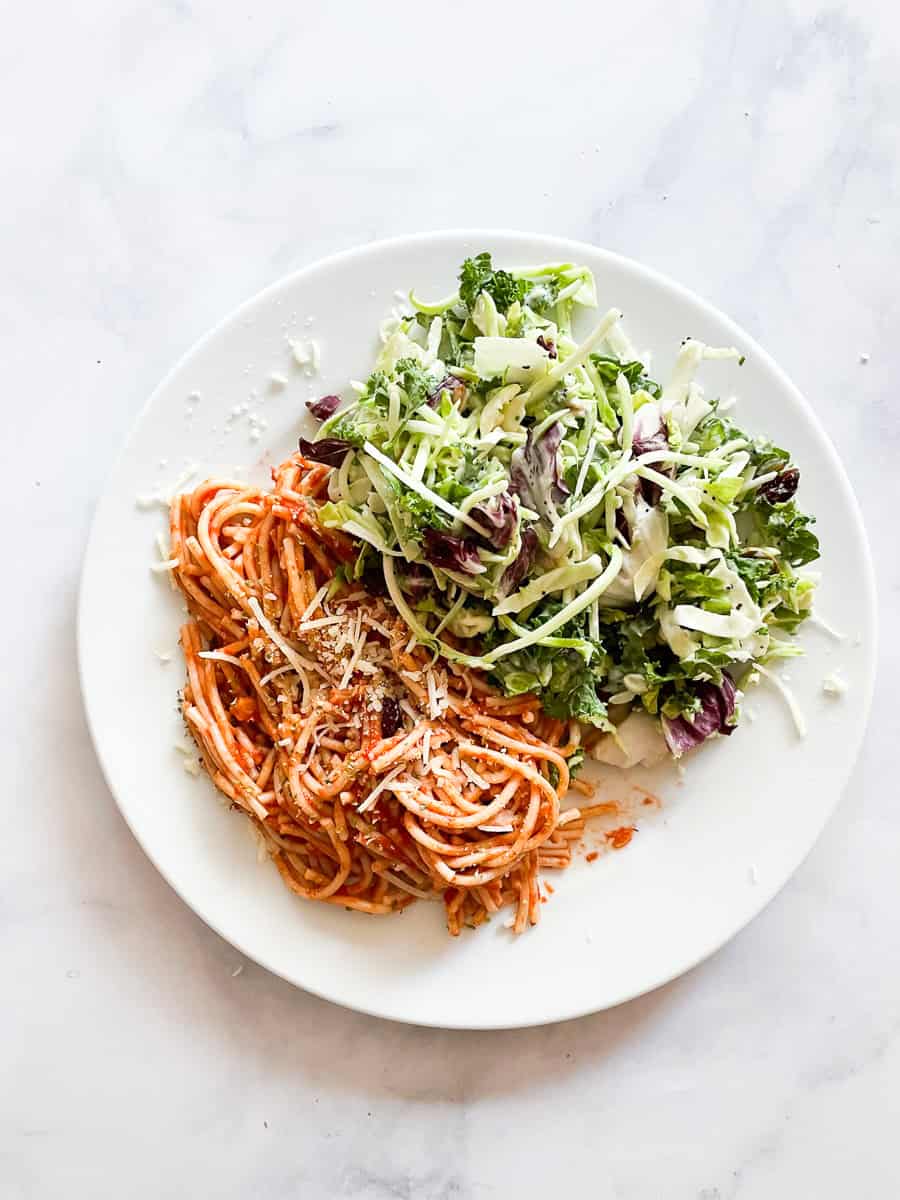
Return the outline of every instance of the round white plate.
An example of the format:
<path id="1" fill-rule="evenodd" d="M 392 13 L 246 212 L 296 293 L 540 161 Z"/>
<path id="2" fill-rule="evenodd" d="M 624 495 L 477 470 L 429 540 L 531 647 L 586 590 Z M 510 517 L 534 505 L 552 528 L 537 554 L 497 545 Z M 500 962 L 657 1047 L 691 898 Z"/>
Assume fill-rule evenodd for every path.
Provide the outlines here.
<path id="1" fill-rule="evenodd" d="M 432 234 L 370 245 L 313 265 L 263 291 L 189 351 L 150 398 L 112 475 L 97 511 L 84 566 L 79 619 L 80 670 L 89 723 L 106 778 L 131 829 L 158 869 L 191 908 L 243 953 L 286 979 L 333 1001 L 380 1016 L 432 1026 L 478 1028 L 522 1026 L 563 1019 L 615 1005 L 670 980 L 712 953 L 762 909 L 807 855 L 838 798 L 859 748 L 871 697 L 876 636 L 873 573 L 858 507 L 838 458 L 807 404 L 776 365 L 741 329 L 696 296 L 638 264 L 588 245 L 531 235 L 487 231 Z M 555 891 L 537 928 L 516 939 L 498 921 L 454 940 L 446 935 L 440 906 L 420 903 L 399 916 L 376 919 L 298 900 L 284 889 L 273 866 L 261 864 L 243 818 L 222 808 L 208 779 L 187 774 L 176 746 L 186 744 L 176 703 L 183 672 L 175 640 L 183 609 L 165 577 L 149 572 L 165 513 L 136 506 L 136 496 L 170 489 L 189 462 L 202 474 L 244 467 L 252 479 L 288 454 L 311 427 L 303 403 L 310 395 L 347 391 L 347 380 L 367 377 L 375 350 L 377 329 L 401 288 L 429 297 L 448 293 L 463 257 L 489 248 L 498 266 L 566 259 L 586 263 L 596 274 L 601 308 L 620 306 L 633 343 L 653 350 L 652 374 L 664 378 L 684 336 L 740 347 L 746 364 L 710 362 L 701 376 L 711 394 L 738 395 L 735 419 L 792 450 L 801 471 L 800 505 L 816 514 L 823 549 L 818 612 L 847 637 L 838 643 L 816 627 L 803 631 L 806 658 L 790 662 L 786 672 L 810 728 L 799 740 L 781 698 L 764 682 L 746 698 L 754 719 L 689 758 L 683 779 L 668 765 L 646 781 L 663 803 L 659 813 L 642 822 L 630 846 L 551 877 Z M 317 340 L 321 369 L 313 379 L 292 359 L 287 338 Z M 824 695 L 822 679 L 835 670 L 848 685 L 843 699 Z"/>

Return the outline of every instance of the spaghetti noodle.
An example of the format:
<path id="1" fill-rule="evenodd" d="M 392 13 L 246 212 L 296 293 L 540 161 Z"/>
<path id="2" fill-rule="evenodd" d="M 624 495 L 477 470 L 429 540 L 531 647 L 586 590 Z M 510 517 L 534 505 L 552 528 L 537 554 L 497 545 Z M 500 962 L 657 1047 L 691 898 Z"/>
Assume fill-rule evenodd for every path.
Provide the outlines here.
<path id="1" fill-rule="evenodd" d="M 518 933 L 540 918 L 540 869 L 567 867 L 591 809 L 559 809 L 570 782 L 567 760 L 578 747 L 578 728 L 543 715 L 536 697 L 497 695 L 478 672 L 431 660 L 386 600 L 345 579 L 358 551 L 347 535 L 320 527 L 315 512 L 330 470 L 295 455 L 274 471 L 271 491 L 214 478 L 173 499 L 170 518 L 172 571 L 192 617 L 180 631 L 188 675 L 183 694 L 183 715 L 214 785 L 253 822 L 288 888 L 301 897 L 378 915 L 402 910 L 416 899 L 442 900 L 450 934 L 481 923 L 507 905 L 515 906 L 510 926 Z"/>

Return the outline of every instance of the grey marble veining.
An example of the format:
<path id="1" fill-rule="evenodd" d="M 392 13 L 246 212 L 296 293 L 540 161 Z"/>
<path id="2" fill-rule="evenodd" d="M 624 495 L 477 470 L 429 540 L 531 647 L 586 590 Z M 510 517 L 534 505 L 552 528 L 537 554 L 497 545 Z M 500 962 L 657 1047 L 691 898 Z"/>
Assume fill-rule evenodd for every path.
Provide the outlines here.
<path id="1" fill-rule="evenodd" d="M 588 1195 L 626 1200 L 890 1197 L 900 1190 L 895 1144 L 900 1105 L 900 938 L 896 929 L 900 824 L 895 798 L 898 565 L 898 263 L 900 259 L 900 22 L 891 4 L 711 0 L 448 6 L 168 3 L 95 0 L 83 5 L 7 5 L 1 55 L 0 352 L 4 375 L 2 458 L 10 555 L 1 605 L 8 635 L 0 710 L 6 765 L 0 876 L 0 1193 L 4 1198 L 217 1196 L 435 1200 Z M 876 552 L 883 624 L 882 667 L 869 736 L 840 808 L 808 861 L 766 913 L 710 962 L 662 990 L 609 1013 L 535 1031 L 462 1035 L 391 1026 L 316 1001 L 241 960 L 175 898 L 132 840 L 107 792 L 88 741 L 74 668 L 74 604 L 84 537 L 111 458 L 145 397 L 176 356 L 237 303 L 280 274 L 330 251 L 393 233 L 465 225 L 529 228 L 592 240 L 663 269 L 733 314 L 775 355 L 818 408 L 855 482 Z"/>

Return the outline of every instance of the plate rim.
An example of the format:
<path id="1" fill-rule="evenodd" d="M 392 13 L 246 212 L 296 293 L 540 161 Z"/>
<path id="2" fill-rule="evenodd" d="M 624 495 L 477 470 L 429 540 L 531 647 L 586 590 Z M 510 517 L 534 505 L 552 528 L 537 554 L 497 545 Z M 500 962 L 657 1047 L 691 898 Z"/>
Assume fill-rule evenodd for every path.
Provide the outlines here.
<path id="1" fill-rule="evenodd" d="M 105 782 L 119 812 L 137 844 L 166 883 L 193 914 L 242 955 L 293 986 L 346 1009 L 386 1020 L 426 1028 L 480 1031 L 538 1027 L 609 1010 L 651 992 L 694 970 L 749 926 L 793 878 L 815 848 L 841 800 L 860 753 L 870 719 L 878 661 L 879 629 L 876 576 L 869 538 L 857 496 L 832 439 L 810 403 L 780 365 L 742 326 L 704 297 L 656 268 L 591 242 L 539 232 L 500 227 L 486 228 L 451 227 L 373 240 L 316 259 L 277 278 L 221 317 L 209 330 L 191 343 L 159 381 L 132 419 L 129 430 L 111 464 L 96 499 L 83 554 L 77 595 L 76 650 L 78 679 L 88 731 Z M 859 542 L 864 571 L 865 629 L 870 647 L 856 741 L 813 839 L 783 879 L 757 890 L 755 902 L 733 927 L 675 970 L 668 970 L 638 991 L 627 987 L 621 996 L 596 1004 L 582 1001 L 558 1007 L 544 1016 L 479 1022 L 426 1021 L 374 1001 L 352 1000 L 325 987 L 304 982 L 270 962 L 265 952 L 255 951 L 222 930 L 216 920 L 189 899 L 143 840 L 117 790 L 105 755 L 87 681 L 87 580 L 96 557 L 102 512 L 111 481 L 139 433 L 144 418 L 173 379 L 233 322 L 247 315 L 276 293 L 311 274 L 345 262 L 383 254 L 397 248 L 441 242 L 450 238 L 491 245 L 491 239 L 517 239 L 556 246 L 571 259 L 586 253 L 615 263 L 643 280 L 705 310 L 766 367 L 801 410 L 842 486 L 842 501 L 852 519 Z"/>

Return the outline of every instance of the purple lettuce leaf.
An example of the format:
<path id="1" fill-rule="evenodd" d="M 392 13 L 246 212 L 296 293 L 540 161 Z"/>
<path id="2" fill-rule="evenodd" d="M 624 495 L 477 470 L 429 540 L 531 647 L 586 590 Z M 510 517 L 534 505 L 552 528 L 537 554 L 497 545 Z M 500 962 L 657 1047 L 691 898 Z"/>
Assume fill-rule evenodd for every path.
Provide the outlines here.
<path id="1" fill-rule="evenodd" d="M 563 427 L 557 422 L 550 426 L 539 443 L 545 454 L 549 455 L 551 467 L 553 497 L 555 501 L 560 501 L 571 494 L 561 474 L 558 451 L 563 436 Z"/>
<path id="2" fill-rule="evenodd" d="M 324 464 L 333 467 L 340 467 L 347 453 L 355 448 L 353 444 L 340 438 L 325 438 L 318 441 L 311 441 L 301 437 L 298 443 L 299 451 L 307 460 Z"/>
<path id="3" fill-rule="evenodd" d="M 499 591 L 502 596 L 509 595 L 529 573 L 534 562 L 538 544 L 537 534 L 532 526 L 528 525 L 521 528 L 520 539 L 520 548 L 516 557 L 506 569 L 500 581 Z"/>
<path id="4" fill-rule="evenodd" d="M 380 562 L 366 566 L 361 576 L 360 581 L 370 595 L 377 596 L 383 596 L 387 594 L 387 590 L 382 567 Z"/>
<path id="5" fill-rule="evenodd" d="M 510 491 L 517 495 L 524 505 L 549 519 L 551 499 L 559 502 L 570 492 L 560 474 L 558 450 L 562 437 L 563 430 L 559 422 L 555 422 L 538 439 L 534 439 L 531 430 L 528 431 L 525 445 L 516 449 L 512 456 L 510 467 Z"/>
<path id="6" fill-rule="evenodd" d="M 634 417 L 632 440 L 633 453 L 636 457 L 647 452 L 666 450 L 670 447 L 667 430 L 656 404 L 648 403 L 638 409 Z"/>
<path id="7" fill-rule="evenodd" d="M 404 566 L 400 581 L 402 591 L 414 600 L 420 600 L 431 591 L 434 585 L 433 576 L 423 567 L 415 563 L 408 563 Z"/>
<path id="8" fill-rule="evenodd" d="M 623 508 L 618 508 L 615 512 L 615 525 L 617 530 L 630 547 L 631 542 L 631 530 L 626 519 Z"/>
<path id="9" fill-rule="evenodd" d="M 306 401 L 306 406 L 313 416 L 320 421 L 324 421 L 333 415 L 341 403 L 341 399 L 339 395 L 330 394 L 322 397 L 317 400 L 310 400 Z"/>
<path id="10" fill-rule="evenodd" d="M 657 405 L 647 403 L 635 413 L 632 441 L 632 449 L 635 457 L 645 453 L 667 450 L 669 446 L 668 434 Z M 648 504 L 655 506 L 659 501 L 662 493 L 659 485 L 651 481 L 639 479 L 638 487 L 641 494 Z M 660 464 L 655 468 L 665 473 L 665 468 Z"/>
<path id="11" fill-rule="evenodd" d="M 442 569 L 451 570 L 468 574 L 478 574 L 486 570 L 479 557 L 477 544 L 474 539 L 455 536 L 429 527 L 424 532 L 422 547 L 425 558 L 431 565 Z"/>
<path id="12" fill-rule="evenodd" d="M 426 403 L 432 409 L 436 408 L 444 391 L 450 392 L 452 402 L 460 402 L 466 391 L 466 385 L 458 377 L 451 375 L 446 375 L 427 396 Z"/>
<path id="13" fill-rule="evenodd" d="M 490 500 L 474 505 L 469 512 L 469 516 L 489 531 L 490 537 L 485 540 L 492 549 L 499 551 L 505 548 L 512 538 L 517 524 L 518 516 L 515 502 L 508 492 L 504 492 Z"/>
<path id="14" fill-rule="evenodd" d="M 733 681 L 727 672 L 723 672 L 721 686 L 710 683 L 699 683 L 694 691 L 699 703 L 699 709 L 689 718 L 683 715 L 673 718 L 662 717 L 663 732 L 671 753 L 677 757 L 701 744 L 709 738 L 719 734 L 730 736 L 735 727 L 731 722 L 735 711 L 736 689 Z"/>

